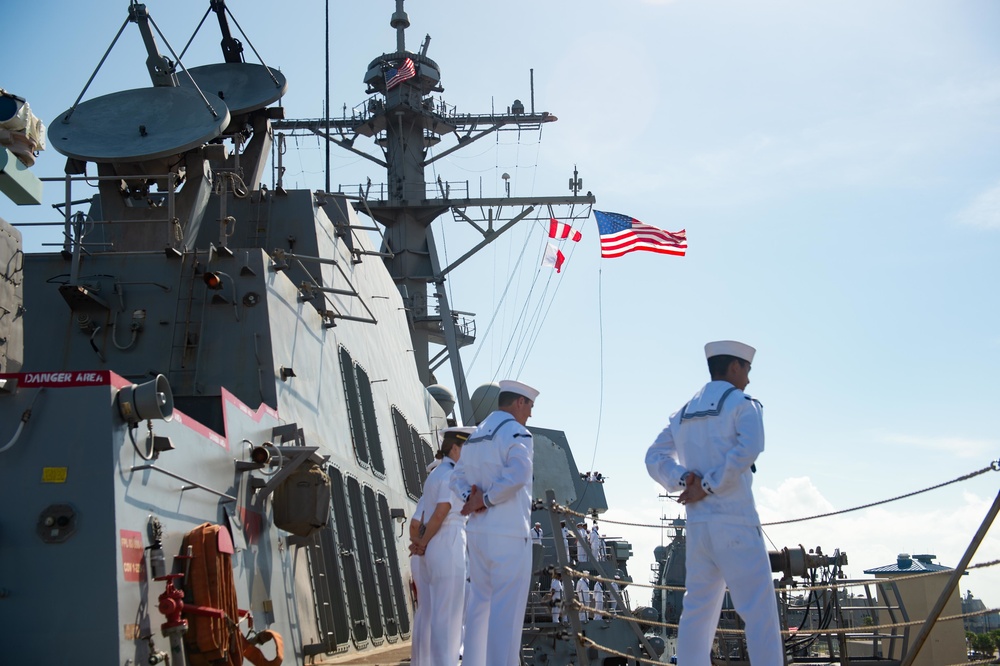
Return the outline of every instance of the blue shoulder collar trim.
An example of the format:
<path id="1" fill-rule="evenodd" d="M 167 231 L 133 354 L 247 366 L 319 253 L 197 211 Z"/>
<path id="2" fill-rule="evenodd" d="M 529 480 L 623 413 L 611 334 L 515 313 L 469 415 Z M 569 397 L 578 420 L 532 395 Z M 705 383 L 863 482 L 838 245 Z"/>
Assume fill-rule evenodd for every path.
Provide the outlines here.
<path id="1" fill-rule="evenodd" d="M 685 404 L 681 411 L 681 420 L 714 416 L 719 415 L 728 396 L 738 388 L 734 387 L 729 387 L 721 396 L 718 401 L 717 407 L 714 409 L 699 411 L 700 412 L 687 413 L 687 409 L 690 404 L 691 403 Z"/>

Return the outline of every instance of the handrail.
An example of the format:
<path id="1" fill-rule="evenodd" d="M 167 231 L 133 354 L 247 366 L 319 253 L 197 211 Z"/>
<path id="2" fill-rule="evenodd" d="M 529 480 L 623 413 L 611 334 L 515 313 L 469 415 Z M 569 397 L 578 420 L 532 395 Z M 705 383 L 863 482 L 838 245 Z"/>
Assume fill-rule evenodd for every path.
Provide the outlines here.
<path id="1" fill-rule="evenodd" d="M 228 494 L 218 491 L 157 466 L 153 464 L 134 466 L 130 468 L 131 472 L 146 470 L 154 470 L 190 485 L 187 487 L 182 487 L 180 491 L 196 488 L 200 489 L 223 498 L 228 502 L 238 502 L 237 498 Z"/>

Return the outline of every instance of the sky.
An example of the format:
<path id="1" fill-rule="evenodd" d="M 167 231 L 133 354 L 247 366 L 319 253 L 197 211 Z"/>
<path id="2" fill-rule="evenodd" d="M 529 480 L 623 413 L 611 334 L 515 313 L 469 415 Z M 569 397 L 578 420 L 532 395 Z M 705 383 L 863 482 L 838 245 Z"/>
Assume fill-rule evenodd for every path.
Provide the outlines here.
<path id="1" fill-rule="evenodd" d="M 429 55 L 441 66 L 444 101 L 466 114 L 502 110 L 519 98 L 530 108 L 533 69 L 535 108 L 559 117 L 540 133 L 498 133 L 436 163 L 428 178 L 468 182 L 472 192 L 500 196 L 506 172 L 514 196 L 564 195 L 575 167 L 601 210 L 619 212 L 668 230 L 687 229 L 690 250 L 681 258 L 642 253 L 601 260 L 594 218 L 573 222 L 584 234 L 558 275 L 538 266 L 546 240 L 540 223 L 522 223 L 452 274 L 447 286 L 452 308 L 477 314 L 478 343 L 463 353 L 472 386 L 510 376 L 541 389 L 530 424 L 565 430 L 580 467 L 605 474 L 610 520 L 650 523 L 683 513 L 644 472 L 644 452 L 670 417 L 707 379 L 702 345 L 713 339 L 738 339 L 758 348 L 747 391 L 763 402 L 767 440 L 753 484 L 763 522 L 808 516 L 886 499 L 941 483 L 989 465 L 1000 449 L 997 379 L 1000 375 L 1000 261 L 1000 4 L 989 0 L 639 0 L 482 3 L 410 0 L 407 47 L 414 52 L 430 33 Z M 946 567 L 957 564 L 996 496 L 1000 474 L 993 472 L 921 496 L 841 516 L 764 529 L 774 548 L 803 545 L 848 553 L 848 576 L 894 562 L 898 553 L 931 553 Z M 37 0 L 34 29 L 5 34 L 0 86 L 24 97 L 46 123 L 72 105 L 126 16 L 126 2 L 69 3 Z M 324 4 L 306 0 L 278 12 L 272 2 L 230 0 L 229 7 L 267 64 L 281 68 L 290 84 L 282 103 L 289 119 L 323 116 Z M 373 58 L 396 49 L 389 0 L 333 4 L 330 50 L 333 114 L 365 101 L 363 76 Z M 138 30 L 130 24 L 84 98 L 149 84 Z M 152 0 L 149 13 L 178 52 L 207 10 L 207 2 Z M 299 138 L 286 159 L 285 187 L 323 188 L 322 149 L 315 138 Z M 661 531 L 604 524 L 604 533 L 625 536 L 633 545 L 632 575 L 645 581 Z M 330 163 L 333 185 L 385 180 L 368 161 L 336 148 Z M 454 260 L 476 240 L 474 233 L 448 217 L 434 224 L 440 252 Z M 966 575 L 961 584 L 991 607 L 1000 606 L 1000 567 Z M 218 27 L 209 20 L 183 60 L 190 65 L 219 61 Z M 56 220 L 55 212 L 0 203 L 0 215 L 10 222 Z M 26 250 L 48 250 L 58 231 L 24 228 Z M 1000 559 L 1000 527 L 991 529 L 972 562 Z M 40 175 L 59 176 L 64 159 L 49 149 L 34 169 Z"/>

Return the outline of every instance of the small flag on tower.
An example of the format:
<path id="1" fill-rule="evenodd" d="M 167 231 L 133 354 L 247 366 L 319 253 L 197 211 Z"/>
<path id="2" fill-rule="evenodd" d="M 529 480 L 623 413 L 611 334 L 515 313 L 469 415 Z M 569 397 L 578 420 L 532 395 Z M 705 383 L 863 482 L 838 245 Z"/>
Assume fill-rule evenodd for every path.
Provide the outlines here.
<path id="1" fill-rule="evenodd" d="M 560 222 L 554 218 L 550 218 L 549 237 L 555 239 L 569 239 L 575 242 L 579 242 L 582 238 L 582 233 L 574 229 L 569 225 Z"/>
<path id="2" fill-rule="evenodd" d="M 547 242 L 541 265 L 544 267 L 554 267 L 557 273 L 561 273 L 561 266 L 564 264 L 565 256 L 558 248 Z"/>
<path id="3" fill-rule="evenodd" d="M 402 63 L 385 71 L 386 89 L 387 91 L 406 80 L 412 78 L 416 75 L 415 65 L 411 58 L 407 57 Z"/>
<path id="4" fill-rule="evenodd" d="M 634 251 L 647 251 L 684 257 L 687 248 L 686 231 L 670 232 L 651 226 L 625 215 L 594 210 L 594 214 L 599 226 L 602 258 L 615 258 Z"/>

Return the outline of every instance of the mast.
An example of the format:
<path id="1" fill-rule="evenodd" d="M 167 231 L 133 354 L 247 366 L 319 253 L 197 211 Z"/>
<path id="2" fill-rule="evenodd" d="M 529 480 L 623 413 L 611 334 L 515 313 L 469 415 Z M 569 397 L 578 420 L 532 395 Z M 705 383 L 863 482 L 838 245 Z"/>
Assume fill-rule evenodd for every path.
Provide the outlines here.
<path id="1" fill-rule="evenodd" d="M 446 274 L 522 220 L 554 217 L 578 219 L 587 217 L 596 198 L 573 189 L 572 196 L 517 198 L 472 198 L 466 184 L 452 192 L 449 182 L 425 182 L 426 166 L 494 132 L 508 130 L 537 130 L 557 117 L 547 112 L 535 113 L 532 89 L 532 107 L 528 113 L 517 99 L 506 114 L 453 114 L 429 96 L 443 92 L 439 65 L 425 54 L 431 37 L 427 36 L 418 54 L 405 49 L 405 31 L 410 25 L 402 0 L 398 0 L 389 24 L 396 32 L 396 50 L 373 59 L 364 78 L 370 98 L 348 118 L 328 120 L 286 120 L 273 123 L 275 130 L 309 131 L 386 168 L 387 179 L 383 188 L 359 188 L 360 201 L 355 207 L 385 227 L 381 255 L 403 298 L 407 310 L 414 355 L 424 385 L 435 383 L 434 370 L 445 362 L 450 362 L 458 406 L 464 423 L 472 423 L 473 411 L 459 350 L 474 341 L 474 327 L 450 306 L 444 287 Z M 447 267 L 440 264 L 431 224 L 446 212 L 479 230 L 484 240 Z M 353 145 L 359 136 L 370 137 L 381 150 L 381 156 L 369 154 Z M 451 134 L 455 144 L 431 157 L 429 150 Z M 432 359 L 431 344 L 445 347 Z"/>

